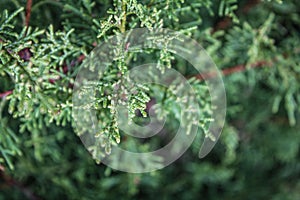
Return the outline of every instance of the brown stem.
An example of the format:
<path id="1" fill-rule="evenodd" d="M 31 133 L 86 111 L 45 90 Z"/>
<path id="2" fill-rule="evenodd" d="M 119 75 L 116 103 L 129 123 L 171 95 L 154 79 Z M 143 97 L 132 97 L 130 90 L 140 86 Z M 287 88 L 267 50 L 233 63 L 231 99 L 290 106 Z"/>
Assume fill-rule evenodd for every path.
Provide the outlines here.
<path id="1" fill-rule="evenodd" d="M 26 16 L 25 20 L 26 32 L 27 33 L 30 21 L 31 12 L 32 4 L 32 0 L 27 0 L 26 7 Z"/>
<path id="2" fill-rule="evenodd" d="M 12 90 L 7 91 L 2 93 L 0 93 L 0 98 L 4 98 L 9 95 L 12 94 Z"/>
<path id="3" fill-rule="evenodd" d="M 229 68 L 223 69 L 222 72 L 224 76 L 239 72 L 245 71 L 247 69 L 246 65 L 237 65 L 237 66 Z M 250 64 L 250 68 L 255 68 L 260 67 L 271 66 L 271 63 L 264 61 L 259 61 L 255 63 L 251 65 Z"/>
<path id="4" fill-rule="evenodd" d="M 248 66 L 240 64 L 242 65 L 239 65 L 228 68 L 222 70 L 222 75 L 225 76 L 230 75 L 234 73 L 242 72 L 248 69 L 247 68 L 247 67 Z M 216 77 L 218 75 L 215 73 L 208 73 L 204 74 L 199 74 L 191 76 L 192 77 L 194 77 L 200 80 L 205 80 Z M 249 68 L 254 68 L 263 67 L 272 66 L 272 64 L 271 62 L 263 61 L 259 61 L 255 63 L 250 65 Z"/>

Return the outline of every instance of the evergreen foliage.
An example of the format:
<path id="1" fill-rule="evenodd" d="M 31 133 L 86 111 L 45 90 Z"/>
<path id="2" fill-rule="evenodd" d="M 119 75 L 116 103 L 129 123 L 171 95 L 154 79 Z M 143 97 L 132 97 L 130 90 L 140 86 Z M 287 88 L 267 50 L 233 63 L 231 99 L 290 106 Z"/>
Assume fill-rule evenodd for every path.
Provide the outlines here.
<path id="1" fill-rule="evenodd" d="M 299 121 L 300 101 L 300 4 L 298 0 L 241 1 L 233 0 L 146 0 L 142 1 L 132 0 L 36 0 L 32 2 L 30 22 L 28 27 L 28 11 L 25 0 L 1 0 L 0 5 L 1 10 L 0 27 L 0 189 L 0 199 L 19 199 L 25 196 L 29 199 L 54 199 L 58 198 L 77 199 L 153 199 L 160 195 L 162 199 L 198 199 L 202 198 L 217 199 L 300 199 Z M 207 51 L 219 69 L 223 71 L 228 103 L 226 123 L 219 142 L 210 154 L 200 161 L 197 156 L 203 137 L 208 136 L 207 127 L 210 121 L 211 104 L 205 82 L 199 79 L 189 64 L 166 50 L 150 50 L 142 55 L 138 52 L 127 53 L 123 51 L 97 85 L 99 95 L 95 106 L 99 111 L 103 128 L 99 134 L 105 138 L 105 152 L 93 151 L 95 159 L 97 153 L 110 153 L 110 145 L 118 145 L 130 151 L 147 151 L 163 144 L 158 138 L 137 145 L 133 139 L 122 135 L 116 122 L 115 105 L 113 100 L 113 91 L 120 82 L 120 73 L 124 74 L 133 67 L 128 63 L 143 64 L 154 60 L 158 61 L 158 69 L 162 72 L 168 68 L 174 68 L 186 77 L 190 77 L 189 82 L 197 93 L 200 109 L 203 114 L 199 124 L 199 133 L 193 145 L 181 159 L 162 170 L 146 174 L 127 174 L 115 171 L 96 163 L 82 144 L 78 136 L 83 129 L 75 133 L 72 124 L 72 90 L 76 76 L 86 58 L 95 46 L 115 35 L 138 27 L 145 27 L 149 30 L 160 28 L 167 28 L 178 31 L 197 40 Z M 168 133 L 177 128 L 180 120 L 175 98 L 170 91 L 159 87 L 150 89 L 143 85 L 134 85 L 131 89 L 136 91 L 136 95 L 129 99 L 128 111 L 130 120 L 142 124 L 148 121 L 147 105 L 155 99 L 162 110 L 161 117 L 168 117 L 168 122 L 164 131 Z M 159 157 L 149 163 L 154 166 Z M 131 93 L 128 88 L 120 88 L 125 92 Z M 142 117 L 135 117 L 137 109 Z M 139 163 L 128 163 L 138 167 Z"/>

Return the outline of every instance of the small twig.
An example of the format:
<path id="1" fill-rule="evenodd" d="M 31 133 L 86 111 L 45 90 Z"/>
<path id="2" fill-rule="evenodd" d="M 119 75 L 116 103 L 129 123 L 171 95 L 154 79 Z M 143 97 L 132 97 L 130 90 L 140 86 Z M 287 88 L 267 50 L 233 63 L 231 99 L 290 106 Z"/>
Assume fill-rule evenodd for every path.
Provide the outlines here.
<path id="1" fill-rule="evenodd" d="M 7 91 L 2 93 L 0 93 L 0 98 L 4 98 L 9 95 L 12 94 L 12 90 Z"/>
<path id="2" fill-rule="evenodd" d="M 32 4 L 32 0 L 27 0 L 26 7 L 26 21 L 25 19 L 26 33 L 27 33 L 29 27 L 31 12 Z"/>
<path id="3" fill-rule="evenodd" d="M 222 72 L 224 76 L 239 72 L 245 71 L 247 69 L 246 65 L 237 65 L 237 66 L 225 69 L 222 70 Z M 269 62 L 263 61 L 259 61 L 255 63 L 251 65 L 250 64 L 250 68 L 254 68 L 261 67 L 271 66 L 272 64 Z"/>
<path id="4" fill-rule="evenodd" d="M 222 70 L 222 75 L 225 76 L 240 72 L 246 71 L 248 69 L 246 65 L 241 65 L 243 64 L 228 68 Z M 190 77 L 194 77 L 200 80 L 205 80 L 216 77 L 218 75 L 214 72 L 211 73 L 201 74 L 194 75 Z M 259 61 L 255 63 L 250 65 L 249 67 L 250 69 L 252 68 L 265 67 L 272 66 L 272 63 L 265 61 Z"/>

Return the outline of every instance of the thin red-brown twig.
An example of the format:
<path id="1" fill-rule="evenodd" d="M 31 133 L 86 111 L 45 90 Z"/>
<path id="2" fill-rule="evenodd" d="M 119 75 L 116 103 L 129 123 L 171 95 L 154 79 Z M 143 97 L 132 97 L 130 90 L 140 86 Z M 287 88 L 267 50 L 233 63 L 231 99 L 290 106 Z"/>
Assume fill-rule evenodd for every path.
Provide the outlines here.
<path id="1" fill-rule="evenodd" d="M 246 69 L 246 65 L 237 65 L 237 66 L 229 68 L 223 69 L 222 72 L 224 76 L 239 72 L 245 71 Z M 259 61 L 254 64 L 250 65 L 250 68 L 254 68 L 261 67 L 271 66 L 272 64 L 269 62 L 263 61 Z"/>
<path id="2" fill-rule="evenodd" d="M 12 94 L 12 90 L 7 91 L 2 93 L 0 93 L 0 98 L 4 98 L 9 95 Z"/>
<path id="3" fill-rule="evenodd" d="M 27 27 L 26 30 L 26 34 L 29 26 L 31 13 L 32 4 L 32 0 L 27 0 L 26 7 L 26 11 L 25 26 Z"/>
<path id="4" fill-rule="evenodd" d="M 235 73 L 242 72 L 246 70 L 247 70 L 247 66 L 242 64 L 240 65 L 238 65 L 228 68 L 222 70 L 222 75 L 225 76 Z M 194 77 L 200 80 L 205 80 L 216 77 L 218 75 L 217 72 L 211 72 L 213 73 L 199 74 L 190 76 L 190 77 Z M 271 62 L 263 61 L 259 61 L 255 63 L 250 65 L 249 68 L 267 67 L 272 66 L 272 64 Z"/>

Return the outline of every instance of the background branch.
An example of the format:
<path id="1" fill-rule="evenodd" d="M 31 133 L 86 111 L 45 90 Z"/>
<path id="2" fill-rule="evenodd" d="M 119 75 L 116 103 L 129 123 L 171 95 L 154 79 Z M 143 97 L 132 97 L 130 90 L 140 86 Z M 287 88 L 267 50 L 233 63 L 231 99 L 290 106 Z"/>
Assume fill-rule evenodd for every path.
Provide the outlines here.
<path id="1" fill-rule="evenodd" d="M 30 21 L 31 12 L 32 4 L 32 0 L 27 0 L 26 7 L 26 13 L 25 26 L 27 27 L 26 32 L 27 33 Z"/>

